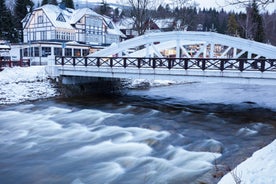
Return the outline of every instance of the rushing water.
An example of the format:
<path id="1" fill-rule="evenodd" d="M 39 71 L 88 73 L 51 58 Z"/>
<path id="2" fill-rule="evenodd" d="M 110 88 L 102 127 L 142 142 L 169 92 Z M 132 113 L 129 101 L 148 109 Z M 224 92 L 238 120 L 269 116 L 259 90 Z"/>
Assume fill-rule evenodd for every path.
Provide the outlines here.
<path id="1" fill-rule="evenodd" d="M 103 183 L 112 184 L 142 184 L 169 183 L 173 184 L 198 183 L 216 183 L 223 173 L 232 168 L 256 151 L 276 138 L 276 112 L 258 107 L 251 103 L 245 103 L 233 105 L 213 104 L 200 104 L 190 103 L 182 99 L 148 95 L 147 90 L 123 96 L 110 97 L 104 96 L 95 96 L 65 99 L 57 99 L 0 107 L 0 183 L 9 184 L 17 183 L 28 184 L 46 183 L 99 184 Z"/>

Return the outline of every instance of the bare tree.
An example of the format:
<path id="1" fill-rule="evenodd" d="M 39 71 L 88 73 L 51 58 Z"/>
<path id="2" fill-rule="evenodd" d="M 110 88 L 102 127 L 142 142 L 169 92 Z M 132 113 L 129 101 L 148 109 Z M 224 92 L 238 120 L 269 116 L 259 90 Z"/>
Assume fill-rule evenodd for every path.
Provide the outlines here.
<path id="1" fill-rule="evenodd" d="M 276 14 L 275 12 L 271 14 L 269 14 L 268 12 L 263 15 L 264 21 L 264 25 L 266 33 L 265 34 L 267 38 L 267 43 L 269 43 L 273 45 L 276 45 Z"/>
<path id="2" fill-rule="evenodd" d="M 254 0 L 225 0 L 227 4 L 232 5 L 236 5 L 248 7 L 248 5 L 251 5 Z M 269 4 L 274 3 L 274 0 L 255 0 L 255 2 L 258 7 L 260 6 L 265 7 Z"/>
<path id="3" fill-rule="evenodd" d="M 173 3 L 174 8 L 177 7 L 181 9 L 188 7 L 193 7 L 198 6 L 198 2 L 197 4 L 194 0 L 174 0 L 172 1 Z"/>
<path id="4" fill-rule="evenodd" d="M 131 15 L 133 19 L 134 23 L 133 28 L 134 29 L 137 31 L 138 35 L 143 35 L 146 31 L 148 27 L 148 25 L 151 21 L 152 19 L 151 12 L 157 8 L 160 3 L 160 1 L 152 0 L 122 0 L 121 3 L 126 4 L 128 4 L 131 8 Z"/>
<path id="5" fill-rule="evenodd" d="M 128 0 L 129 3 L 132 9 L 132 16 L 134 20 L 134 28 L 138 33 L 138 35 L 143 35 L 145 32 L 147 28 L 147 22 L 148 22 L 150 18 L 150 14 L 149 11 L 152 6 L 153 1 L 151 0 Z"/>
<path id="6" fill-rule="evenodd" d="M 245 7 L 246 11 L 246 18 L 244 24 L 240 26 L 243 28 L 243 29 L 245 33 L 245 38 L 252 39 L 255 37 L 257 31 L 256 30 L 258 29 L 263 30 L 262 19 L 262 18 L 259 13 L 259 9 L 263 8 L 264 10 L 266 6 L 272 3 L 274 3 L 274 0 L 224 0 L 230 5 L 236 5 L 240 6 Z"/>

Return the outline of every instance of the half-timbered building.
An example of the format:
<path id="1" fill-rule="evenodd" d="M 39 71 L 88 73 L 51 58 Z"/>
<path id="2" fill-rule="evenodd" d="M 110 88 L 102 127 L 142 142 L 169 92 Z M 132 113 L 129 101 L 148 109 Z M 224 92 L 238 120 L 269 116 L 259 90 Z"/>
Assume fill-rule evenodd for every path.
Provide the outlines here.
<path id="1" fill-rule="evenodd" d="M 43 6 L 42 6 L 35 9 L 31 12 L 22 20 L 23 28 L 23 44 L 14 46 L 14 51 L 12 51 L 17 58 L 17 59 L 26 57 L 30 58 L 33 64 L 46 64 L 50 55 L 51 57 L 63 55 L 68 56 L 85 56 L 90 52 L 109 45 L 120 42 L 124 35 L 116 26 L 111 19 L 98 14 L 89 8 L 84 8 L 75 10 L 61 6 L 57 6 L 48 4 Z M 18 49 L 21 53 L 16 54 Z"/>

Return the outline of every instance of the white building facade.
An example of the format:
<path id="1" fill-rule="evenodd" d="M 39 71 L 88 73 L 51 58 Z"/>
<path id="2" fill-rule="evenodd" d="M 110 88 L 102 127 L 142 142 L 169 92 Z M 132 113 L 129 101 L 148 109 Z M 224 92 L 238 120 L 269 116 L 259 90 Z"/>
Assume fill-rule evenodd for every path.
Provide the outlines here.
<path id="1" fill-rule="evenodd" d="M 52 59 L 56 56 L 85 56 L 99 49 L 112 44 L 120 42 L 125 35 L 118 29 L 111 19 L 100 15 L 88 8 L 84 8 L 76 10 L 48 4 L 40 7 L 31 12 L 22 20 L 23 28 L 23 44 L 13 46 L 11 51 L 13 60 L 26 59 L 30 59 L 32 65 L 41 64 L 47 64 L 50 58 Z"/>
<path id="2" fill-rule="evenodd" d="M 23 42 L 25 43 L 41 41 L 51 41 L 66 42 L 70 42 L 74 41 L 80 43 L 94 45 L 109 45 L 115 42 L 115 43 L 120 42 L 120 39 L 125 36 L 114 26 L 113 23 L 111 27 L 108 21 L 107 23 L 105 18 L 92 10 L 88 8 L 78 9 L 77 10 L 66 8 L 62 8 L 58 6 L 52 5 L 45 5 L 36 9 L 32 12 L 28 14 L 24 20 L 22 21 L 23 25 Z"/>

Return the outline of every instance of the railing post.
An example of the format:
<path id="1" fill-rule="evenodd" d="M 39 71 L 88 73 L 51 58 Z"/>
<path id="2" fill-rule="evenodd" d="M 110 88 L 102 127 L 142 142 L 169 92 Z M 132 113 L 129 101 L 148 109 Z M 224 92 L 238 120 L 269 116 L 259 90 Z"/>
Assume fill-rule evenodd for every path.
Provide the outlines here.
<path id="1" fill-rule="evenodd" d="M 88 58 L 86 56 L 84 59 L 84 64 L 86 68 L 88 65 L 88 61 L 87 63 Z"/>
<path id="2" fill-rule="evenodd" d="M 123 58 L 123 67 L 126 68 L 127 66 L 127 58 Z"/>
<path id="3" fill-rule="evenodd" d="M 63 67 L 64 65 L 64 56 L 61 57 L 61 63 Z"/>
<path id="4" fill-rule="evenodd" d="M 138 66 L 139 70 L 141 67 L 141 58 L 137 58 L 137 59 L 138 64 L 137 62 Z"/>
<path id="5" fill-rule="evenodd" d="M 204 58 L 202 61 L 202 70 L 204 71 L 206 68 L 206 60 Z"/>
<path id="6" fill-rule="evenodd" d="M 225 67 L 226 60 L 220 59 L 220 71 L 223 71 L 224 69 L 224 65 Z"/>
<path id="7" fill-rule="evenodd" d="M 263 72 L 265 71 L 265 67 L 266 61 L 264 60 L 260 60 L 261 64 L 260 71 Z"/>
<path id="8" fill-rule="evenodd" d="M 12 63 L 11 60 L 8 60 L 9 67 L 12 67 Z"/>
<path id="9" fill-rule="evenodd" d="M 110 66 L 112 69 L 113 65 L 113 58 L 110 58 Z"/>
<path id="10" fill-rule="evenodd" d="M 73 66 L 76 66 L 75 57 L 71 58 L 73 59 Z"/>
<path id="11" fill-rule="evenodd" d="M 155 69 L 156 67 L 156 58 L 153 58 L 152 61 L 152 68 Z"/>
<path id="12" fill-rule="evenodd" d="M 189 59 L 184 59 L 184 69 L 187 70 L 188 70 L 188 67 Z"/>
<path id="13" fill-rule="evenodd" d="M 242 72 L 244 69 L 244 60 L 241 60 L 237 59 L 239 62 L 239 70 Z"/>
<path id="14" fill-rule="evenodd" d="M 100 58 L 98 56 L 97 61 L 97 67 L 100 67 Z"/>
<path id="15" fill-rule="evenodd" d="M 168 69 L 171 69 L 172 67 L 172 60 L 170 59 L 166 60 L 168 61 Z"/>

